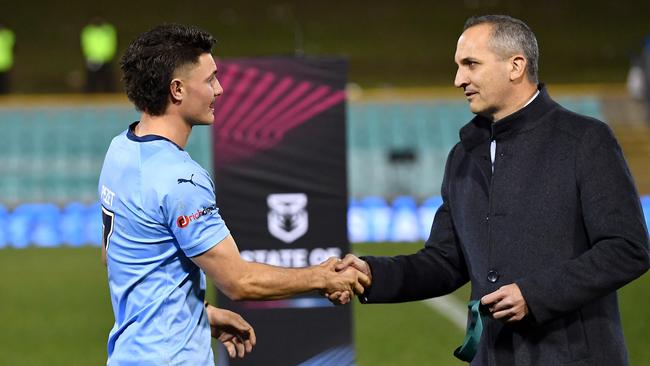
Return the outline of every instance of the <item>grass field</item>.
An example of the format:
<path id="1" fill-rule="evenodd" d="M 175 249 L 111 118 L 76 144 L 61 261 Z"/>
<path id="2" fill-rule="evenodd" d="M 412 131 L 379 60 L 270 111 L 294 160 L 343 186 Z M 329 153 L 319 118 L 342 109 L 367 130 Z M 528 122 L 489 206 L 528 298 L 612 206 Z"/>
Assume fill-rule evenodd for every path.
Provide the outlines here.
<path id="1" fill-rule="evenodd" d="M 0 249 L 0 352 L 0 365 L 66 365 L 105 365 L 106 351 L 106 336 L 112 324 L 112 315 L 104 269 L 100 262 L 99 248 L 88 248 L 20 249 Z M 389 305 L 353 305 L 358 365 L 458 365 L 463 364 L 453 358 L 452 351 L 463 340 L 463 332 L 442 316 L 421 302 Z M 647 346 L 650 332 L 650 312 L 646 306 L 650 301 L 650 274 L 624 288 L 619 294 L 631 365 L 650 365 L 650 350 Z M 389 255 L 415 252 L 422 244 L 363 244 L 352 247 L 357 254 Z M 467 288 L 461 288 L 457 294 L 463 303 L 467 298 Z"/>

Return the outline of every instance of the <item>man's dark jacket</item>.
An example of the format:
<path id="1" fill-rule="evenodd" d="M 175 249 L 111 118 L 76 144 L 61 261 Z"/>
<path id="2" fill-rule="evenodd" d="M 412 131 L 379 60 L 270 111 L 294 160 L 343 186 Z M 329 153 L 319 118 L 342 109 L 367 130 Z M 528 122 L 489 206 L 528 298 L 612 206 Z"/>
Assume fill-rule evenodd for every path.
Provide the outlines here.
<path id="1" fill-rule="evenodd" d="M 436 214 L 429 239 L 422 250 L 413 255 L 393 257 L 364 257 L 371 267 L 372 283 L 363 302 L 402 302 L 446 295 L 471 280 L 471 299 L 478 299 L 502 286 L 513 283 L 518 285 L 529 308 L 529 316 L 512 326 L 490 318 L 484 330 L 478 352 L 471 365 L 598 365 L 611 366 L 627 364 L 627 356 L 618 308 L 616 290 L 646 272 L 650 264 L 648 236 L 637 193 L 620 148 L 608 126 L 600 121 L 570 112 L 551 100 L 542 85 L 539 94 L 528 106 L 495 123 L 478 116 L 460 130 L 461 140 L 449 154 L 442 186 L 443 204 Z M 493 173 L 489 147 L 492 139 L 497 145 Z"/>

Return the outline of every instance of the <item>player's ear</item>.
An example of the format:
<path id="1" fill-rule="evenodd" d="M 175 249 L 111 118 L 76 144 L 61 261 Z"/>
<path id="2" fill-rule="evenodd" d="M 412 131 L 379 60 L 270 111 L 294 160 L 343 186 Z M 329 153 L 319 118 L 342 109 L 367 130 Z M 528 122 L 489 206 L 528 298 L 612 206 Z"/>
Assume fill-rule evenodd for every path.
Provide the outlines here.
<path id="1" fill-rule="evenodd" d="M 184 88 L 183 81 L 175 78 L 171 81 L 170 86 L 170 93 L 172 100 L 172 101 L 177 102 L 182 100 L 183 98 L 184 92 Z"/>

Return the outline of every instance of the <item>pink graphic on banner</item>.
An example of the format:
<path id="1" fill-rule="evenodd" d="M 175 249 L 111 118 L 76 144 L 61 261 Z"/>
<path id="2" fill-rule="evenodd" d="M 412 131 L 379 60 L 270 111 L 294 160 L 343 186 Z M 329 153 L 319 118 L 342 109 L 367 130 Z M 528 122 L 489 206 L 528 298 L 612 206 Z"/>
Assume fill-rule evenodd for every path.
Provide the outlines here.
<path id="1" fill-rule="evenodd" d="M 215 106 L 215 116 L 216 114 L 216 109 L 219 108 L 219 115 L 222 119 L 226 118 L 229 113 L 231 108 L 235 104 L 236 100 L 224 100 L 223 96 L 217 100 L 217 104 Z M 219 71 L 224 74 L 220 81 L 222 85 L 234 85 L 233 80 L 240 69 L 237 65 L 233 65 L 225 70 L 220 69 Z"/>
<path id="2" fill-rule="evenodd" d="M 293 79 L 289 77 L 286 77 L 264 98 L 254 110 L 237 125 L 234 134 L 235 139 L 243 140 L 244 132 L 261 117 L 262 113 L 278 98 L 285 93 L 285 92 L 293 83 Z"/>
<path id="3" fill-rule="evenodd" d="M 344 90 L 334 90 L 326 85 L 318 85 L 310 81 L 299 80 L 250 67 L 246 68 L 234 63 L 220 63 L 218 66 L 221 76 L 220 80 L 224 90 L 215 107 L 215 140 L 219 155 L 216 160 L 218 164 L 230 163 L 249 158 L 258 152 L 272 148 L 282 141 L 287 133 L 329 109 L 345 101 L 346 96 Z"/>
<path id="4" fill-rule="evenodd" d="M 234 98 L 230 99 L 226 98 L 227 102 L 235 105 L 231 105 L 229 109 L 230 115 L 225 114 L 222 116 L 223 120 L 222 119 L 224 129 L 229 129 L 232 125 L 237 123 L 237 121 L 242 115 L 244 106 L 249 103 L 246 103 L 249 98 L 242 103 L 238 103 Z M 251 68 L 244 71 L 243 76 L 233 87 L 240 91 L 244 91 L 250 90 L 252 84 L 259 71 Z"/>

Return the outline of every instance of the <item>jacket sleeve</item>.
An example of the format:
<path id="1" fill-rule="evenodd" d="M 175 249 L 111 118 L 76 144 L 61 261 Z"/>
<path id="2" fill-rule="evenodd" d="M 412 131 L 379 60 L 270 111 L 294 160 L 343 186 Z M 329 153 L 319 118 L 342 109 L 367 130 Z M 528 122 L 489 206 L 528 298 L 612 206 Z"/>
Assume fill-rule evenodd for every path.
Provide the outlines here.
<path id="1" fill-rule="evenodd" d="M 543 323 L 575 310 L 600 297 L 612 292 L 645 273 L 650 265 L 648 236 L 636 189 L 620 148 L 608 126 L 600 123 L 586 132 L 577 149 L 576 158 L 576 174 L 584 227 L 589 243 L 589 249 L 571 260 L 551 266 L 546 270 L 524 278 L 517 282 L 527 303 L 533 322 Z"/>
<path id="2" fill-rule="evenodd" d="M 390 257 L 361 257 L 370 265 L 372 277 L 372 285 L 359 300 L 363 303 L 386 303 L 412 301 L 444 295 L 450 293 L 464 284 L 468 281 L 468 275 L 464 257 L 457 241 L 447 200 L 447 189 L 450 161 L 453 156 L 453 148 L 448 159 L 442 186 L 442 193 L 443 203 L 436 213 L 429 238 L 425 244 L 425 247 L 415 254 Z"/>

